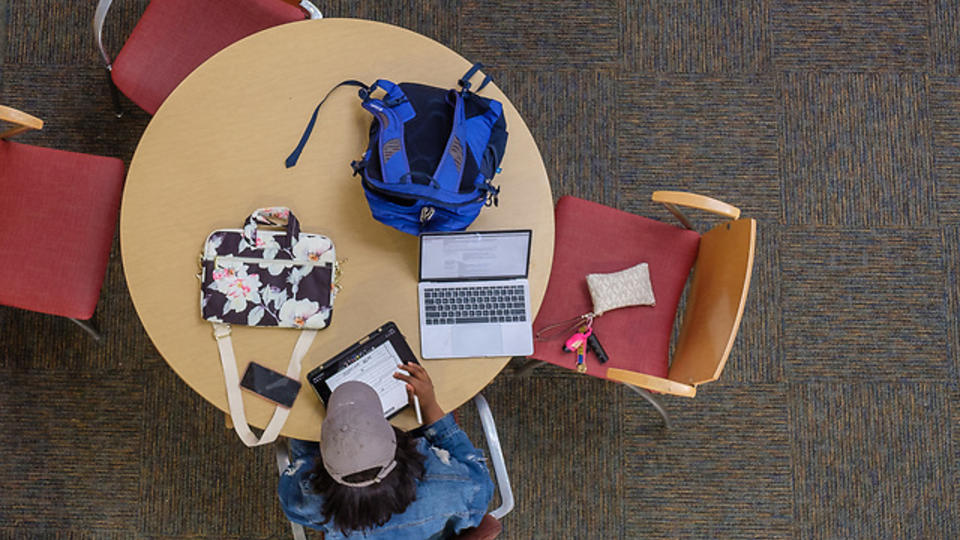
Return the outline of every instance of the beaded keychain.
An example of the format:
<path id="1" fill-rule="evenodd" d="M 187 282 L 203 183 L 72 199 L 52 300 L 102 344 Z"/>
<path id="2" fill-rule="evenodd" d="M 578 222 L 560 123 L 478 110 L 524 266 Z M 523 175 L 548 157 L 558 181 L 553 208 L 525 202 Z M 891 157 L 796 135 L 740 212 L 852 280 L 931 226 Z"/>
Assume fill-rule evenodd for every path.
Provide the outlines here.
<path id="1" fill-rule="evenodd" d="M 602 363 L 608 358 L 594 335 L 592 326 L 595 315 L 591 312 L 571 319 L 550 325 L 538 331 L 535 338 L 539 341 L 545 341 L 563 333 L 576 329 L 575 333 L 566 340 L 563 347 L 564 352 L 576 352 L 576 370 L 580 373 L 584 373 L 588 370 L 585 361 L 586 351 L 588 343 L 597 354 Z"/>

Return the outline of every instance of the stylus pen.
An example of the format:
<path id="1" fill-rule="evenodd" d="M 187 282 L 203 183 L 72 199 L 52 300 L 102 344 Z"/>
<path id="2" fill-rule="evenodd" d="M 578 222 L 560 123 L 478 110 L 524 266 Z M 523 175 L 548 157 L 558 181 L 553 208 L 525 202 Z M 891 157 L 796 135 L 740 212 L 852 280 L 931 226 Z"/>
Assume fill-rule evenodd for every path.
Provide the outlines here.
<path id="1" fill-rule="evenodd" d="M 420 404 L 418 397 L 415 394 L 413 397 L 414 406 L 418 423 L 421 425 L 423 424 L 422 414 Z"/>

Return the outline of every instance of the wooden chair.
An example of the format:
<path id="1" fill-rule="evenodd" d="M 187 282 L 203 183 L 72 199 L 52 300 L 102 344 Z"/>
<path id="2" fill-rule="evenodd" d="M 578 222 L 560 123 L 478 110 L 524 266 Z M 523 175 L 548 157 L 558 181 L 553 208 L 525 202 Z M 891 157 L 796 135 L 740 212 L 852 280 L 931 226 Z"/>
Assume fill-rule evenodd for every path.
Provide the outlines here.
<path id="1" fill-rule="evenodd" d="M 95 13 L 93 28 L 100 52 L 105 62 L 117 117 L 122 115 L 118 90 L 147 112 L 153 115 L 166 98 L 182 80 L 207 59 L 229 45 L 249 35 L 274 26 L 307 18 L 322 19 L 322 13 L 308 0 L 152 0 L 113 62 L 102 40 L 104 21 L 113 0 L 99 0 Z"/>
<path id="2" fill-rule="evenodd" d="M 514 498 L 499 438 L 493 416 L 488 403 L 482 395 L 478 393 L 473 399 L 479 414 L 487 445 L 490 462 L 493 466 L 493 470 L 501 500 L 500 506 L 487 514 L 477 527 L 463 531 L 451 540 L 492 540 L 498 536 L 502 529 L 500 520 L 514 508 Z M 286 441 L 281 439 L 274 445 L 278 470 L 281 475 L 289 464 L 289 456 Z M 306 536 L 304 529 L 301 525 L 291 522 L 294 540 L 305 540 Z"/>
<path id="3" fill-rule="evenodd" d="M 656 306 L 638 306 L 612 310 L 595 319 L 593 329 L 611 360 L 602 364 L 593 353 L 587 353 L 587 374 L 623 383 L 652 403 L 670 428 L 670 416 L 651 392 L 694 397 L 698 386 L 718 379 L 729 356 L 741 320 L 750 283 L 755 247 L 756 221 L 741 218 L 739 209 L 718 200 L 692 193 L 656 191 L 651 199 L 664 205 L 681 221 L 681 228 L 573 197 L 562 197 L 556 206 L 556 239 L 553 265 L 546 295 L 534 325 L 535 332 L 593 310 L 585 278 L 586 274 L 615 272 L 647 261 L 656 302 Z M 562 334 L 553 340 L 537 341 L 533 355 L 523 371 L 546 361 L 567 368 L 575 367 L 575 354 L 564 352 L 561 346 L 568 335 Z M 702 235 L 697 234 L 679 207 L 688 207 L 718 215 L 726 219 Z M 686 287 L 687 299 L 672 357 L 668 355 L 680 301 Z M 694 267 L 693 276 L 687 287 L 688 276 Z"/>
<path id="4" fill-rule="evenodd" d="M 42 120 L 13 108 L 0 106 L 0 120 L 14 125 L 0 133 L 0 246 L 0 304 L 70 318 L 97 339 L 101 336 L 90 320 L 94 313 L 104 279 L 117 220 L 125 167 L 120 159 L 57 150 L 12 142 L 6 139 L 29 130 L 40 130 L 43 126 Z"/>

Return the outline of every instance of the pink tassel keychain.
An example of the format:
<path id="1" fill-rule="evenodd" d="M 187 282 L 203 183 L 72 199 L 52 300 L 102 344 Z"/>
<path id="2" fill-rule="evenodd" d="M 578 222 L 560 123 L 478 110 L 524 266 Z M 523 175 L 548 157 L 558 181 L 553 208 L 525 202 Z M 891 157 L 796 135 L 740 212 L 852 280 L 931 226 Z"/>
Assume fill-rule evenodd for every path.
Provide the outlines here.
<path id="1" fill-rule="evenodd" d="M 565 341 L 562 349 L 566 352 L 572 352 L 576 351 L 576 361 L 575 368 L 580 373 L 585 373 L 587 370 L 585 359 L 588 341 L 593 332 L 592 326 L 594 315 L 590 313 L 556 324 L 543 329 L 537 335 L 538 340 L 550 339 L 545 335 L 560 333 L 571 329 L 576 328 L 576 332 Z M 564 326 L 569 324 L 573 322 L 572 326 Z"/>

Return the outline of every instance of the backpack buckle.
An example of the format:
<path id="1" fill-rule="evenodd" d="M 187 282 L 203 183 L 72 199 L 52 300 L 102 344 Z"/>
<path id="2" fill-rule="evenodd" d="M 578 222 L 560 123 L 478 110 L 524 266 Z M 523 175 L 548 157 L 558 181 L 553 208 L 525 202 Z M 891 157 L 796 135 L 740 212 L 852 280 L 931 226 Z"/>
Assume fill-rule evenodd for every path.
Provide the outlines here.
<path id="1" fill-rule="evenodd" d="M 378 88 L 377 82 L 375 82 L 369 86 L 362 86 L 358 92 L 359 97 L 365 102 L 369 99 L 371 94 Z"/>
<path id="2" fill-rule="evenodd" d="M 351 161 L 350 165 L 353 171 L 353 176 L 357 176 L 367 166 L 367 162 L 364 160 L 359 161 L 355 160 Z"/>
<path id="3" fill-rule="evenodd" d="M 492 185 L 488 179 L 483 188 L 486 192 L 484 205 L 487 207 L 493 206 L 498 208 L 499 199 L 498 195 L 499 195 L 500 188 Z"/>
<path id="4" fill-rule="evenodd" d="M 483 68 L 483 65 L 480 63 L 475 63 L 463 76 L 463 77 L 458 80 L 458 84 L 462 87 L 464 92 L 468 92 L 472 84 L 469 81 L 477 72 Z M 481 87 L 486 85 L 486 80 Z"/>
<path id="5" fill-rule="evenodd" d="M 422 224 L 427 222 L 434 216 L 436 209 L 430 206 L 425 206 L 421 208 L 420 215 L 419 219 Z"/>

